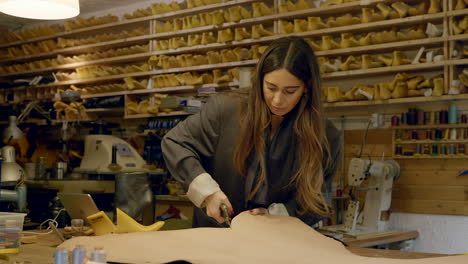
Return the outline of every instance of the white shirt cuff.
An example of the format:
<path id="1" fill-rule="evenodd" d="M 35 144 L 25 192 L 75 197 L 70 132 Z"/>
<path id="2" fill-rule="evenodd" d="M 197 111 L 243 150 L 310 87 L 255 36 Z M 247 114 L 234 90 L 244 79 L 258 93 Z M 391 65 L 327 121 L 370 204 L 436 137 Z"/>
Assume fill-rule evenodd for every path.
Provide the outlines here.
<path id="1" fill-rule="evenodd" d="M 272 203 L 268 208 L 269 214 L 272 215 L 276 215 L 289 216 L 289 214 L 284 204 L 282 203 Z"/>
<path id="2" fill-rule="evenodd" d="M 192 202 L 197 207 L 201 208 L 205 206 L 204 202 L 207 197 L 212 194 L 216 192 L 221 190 L 217 182 L 207 173 L 202 173 L 193 180 L 190 184 L 188 189 L 187 196 Z"/>

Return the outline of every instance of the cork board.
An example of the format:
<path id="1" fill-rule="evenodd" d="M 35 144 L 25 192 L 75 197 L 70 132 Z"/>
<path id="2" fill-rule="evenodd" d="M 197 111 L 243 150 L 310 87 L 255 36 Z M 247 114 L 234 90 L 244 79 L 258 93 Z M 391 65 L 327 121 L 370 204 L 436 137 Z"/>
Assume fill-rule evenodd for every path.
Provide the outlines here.
<path id="1" fill-rule="evenodd" d="M 354 254 L 349 251 L 340 243 L 324 236 L 309 227 L 296 218 L 283 216 L 254 216 L 244 212 L 233 219 L 231 228 L 199 228 L 180 230 L 122 234 L 113 234 L 97 237 L 77 237 L 63 243 L 59 246 L 71 250 L 77 245 L 84 245 L 89 251 L 96 246 L 104 246 L 108 255 L 108 261 L 124 263 L 164 263 L 179 260 L 183 260 L 194 263 L 292 263 L 365 264 L 398 264 L 402 263 L 415 264 L 468 264 L 468 256 L 455 256 L 407 260 L 363 257 Z"/>

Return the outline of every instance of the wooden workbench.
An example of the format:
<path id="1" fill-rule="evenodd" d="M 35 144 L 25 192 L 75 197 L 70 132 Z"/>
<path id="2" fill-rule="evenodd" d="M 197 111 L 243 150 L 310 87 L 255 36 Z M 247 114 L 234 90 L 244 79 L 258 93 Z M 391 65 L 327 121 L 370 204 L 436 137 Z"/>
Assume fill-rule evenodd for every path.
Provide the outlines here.
<path id="1" fill-rule="evenodd" d="M 29 262 L 35 264 L 54 264 L 54 259 L 53 254 L 57 245 L 60 244 L 60 239 L 54 234 L 41 235 L 37 243 L 31 244 L 26 244 L 21 246 L 21 252 L 18 254 L 13 254 L 9 255 L 10 259 L 9 261 L 5 260 L 0 260 L 0 264 L 6 263 L 23 262 L 27 263 Z M 374 249 L 353 247 L 347 247 L 350 251 L 358 255 L 370 257 L 383 257 L 387 258 L 410 259 L 434 257 L 446 256 L 447 255 L 438 254 L 424 253 L 403 251 Z"/>

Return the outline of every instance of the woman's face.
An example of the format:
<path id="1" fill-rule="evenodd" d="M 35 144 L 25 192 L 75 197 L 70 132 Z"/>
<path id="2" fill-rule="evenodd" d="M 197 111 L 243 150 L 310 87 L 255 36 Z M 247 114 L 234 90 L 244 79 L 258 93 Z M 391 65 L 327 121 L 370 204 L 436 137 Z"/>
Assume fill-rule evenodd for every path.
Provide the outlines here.
<path id="1" fill-rule="evenodd" d="M 301 98 L 305 91 L 304 82 L 286 70 L 284 69 L 279 69 L 265 75 L 263 81 L 263 92 L 266 103 L 273 114 L 281 116 L 285 115 L 291 111 L 294 108 Z"/>

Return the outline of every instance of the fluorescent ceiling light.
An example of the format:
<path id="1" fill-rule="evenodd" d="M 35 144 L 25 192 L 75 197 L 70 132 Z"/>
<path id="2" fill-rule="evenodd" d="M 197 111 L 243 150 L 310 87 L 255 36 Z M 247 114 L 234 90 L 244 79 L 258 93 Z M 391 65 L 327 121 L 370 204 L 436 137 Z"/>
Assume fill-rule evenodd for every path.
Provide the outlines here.
<path id="1" fill-rule="evenodd" d="M 80 11 L 79 4 L 79 0 L 0 0 L 0 12 L 10 15 L 20 17 L 34 19 L 50 20 L 71 18 L 77 16 Z"/>

